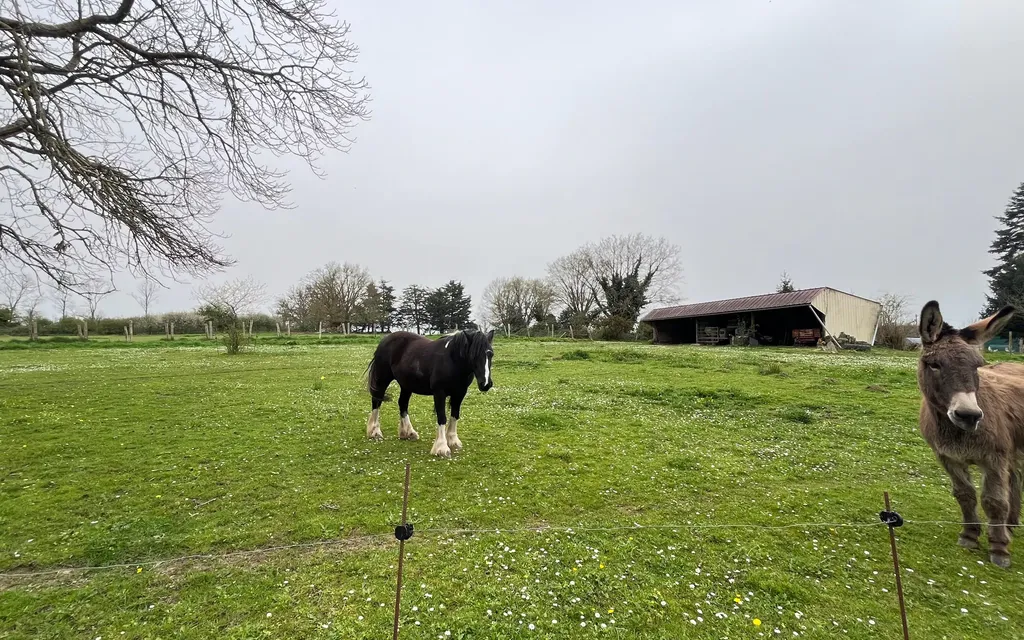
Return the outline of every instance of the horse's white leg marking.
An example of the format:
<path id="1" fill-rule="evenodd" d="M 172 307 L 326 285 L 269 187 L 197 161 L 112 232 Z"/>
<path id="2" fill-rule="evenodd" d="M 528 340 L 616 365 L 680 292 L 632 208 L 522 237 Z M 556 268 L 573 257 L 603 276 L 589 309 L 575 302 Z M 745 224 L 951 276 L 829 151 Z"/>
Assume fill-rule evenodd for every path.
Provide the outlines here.
<path id="1" fill-rule="evenodd" d="M 380 429 L 379 418 L 379 409 L 373 409 L 370 414 L 367 425 L 367 438 L 374 440 L 383 440 L 383 436 Z"/>
<path id="2" fill-rule="evenodd" d="M 418 433 L 414 430 L 408 415 L 405 415 L 400 417 L 399 435 L 399 439 L 418 440 Z"/>
<path id="3" fill-rule="evenodd" d="M 446 438 L 448 446 L 454 451 L 460 450 L 463 446 L 457 434 L 457 427 L 458 419 L 451 417 L 447 427 Z"/>
<path id="4" fill-rule="evenodd" d="M 432 455 L 443 457 L 451 457 L 451 452 L 446 437 L 446 424 L 439 424 L 437 427 L 437 436 L 432 447 L 431 452 Z"/>

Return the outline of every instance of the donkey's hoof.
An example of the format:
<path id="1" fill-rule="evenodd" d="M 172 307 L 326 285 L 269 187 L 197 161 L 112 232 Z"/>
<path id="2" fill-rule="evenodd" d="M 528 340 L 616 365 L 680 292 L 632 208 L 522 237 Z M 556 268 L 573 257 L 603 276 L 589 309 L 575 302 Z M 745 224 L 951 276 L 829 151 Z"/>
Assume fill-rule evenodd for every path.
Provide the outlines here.
<path id="1" fill-rule="evenodd" d="M 979 547 L 978 539 L 966 537 L 961 535 L 958 540 L 958 545 L 964 548 L 974 550 Z"/>
<path id="2" fill-rule="evenodd" d="M 451 451 L 446 442 L 435 442 L 431 450 L 431 455 L 442 457 L 451 457 Z"/>
<path id="3" fill-rule="evenodd" d="M 1011 565 L 1011 558 L 1009 554 L 1005 553 L 996 553 L 994 552 L 990 554 L 990 561 L 997 566 L 1004 569 L 1009 569 Z"/>

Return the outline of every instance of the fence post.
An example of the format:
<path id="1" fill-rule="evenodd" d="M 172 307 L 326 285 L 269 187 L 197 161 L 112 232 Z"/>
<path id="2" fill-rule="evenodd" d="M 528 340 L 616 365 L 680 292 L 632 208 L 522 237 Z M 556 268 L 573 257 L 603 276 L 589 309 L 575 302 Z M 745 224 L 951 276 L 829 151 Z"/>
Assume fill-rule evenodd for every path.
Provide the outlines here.
<path id="1" fill-rule="evenodd" d="M 126 342 L 130 342 L 129 334 L 129 330 L 127 325 L 123 326 Z"/>
<path id="2" fill-rule="evenodd" d="M 134 334 L 134 328 L 133 319 L 132 321 L 130 318 L 128 327 L 129 335 L 129 342 L 133 342 Z"/>
<path id="3" fill-rule="evenodd" d="M 83 322 L 83 326 L 84 340 L 88 340 L 89 336 L 89 331 L 88 320 L 84 320 Z"/>
<path id="4" fill-rule="evenodd" d="M 281 336 L 281 332 L 280 323 L 279 321 L 275 321 L 276 332 L 276 336 L 279 337 Z"/>
<path id="5" fill-rule="evenodd" d="M 405 475 L 401 524 L 395 531 L 395 536 L 400 541 L 397 574 L 397 580 L 395 604 L 393 634 L 393 640 L 398 640 L 399 636 L 400 602 L 401 596 L 403 575 L 404 547 L 405 541 L 413 536 L 413 525 L 407 523 L 407 512 L 410 478 L 410 462 L 405 464 Z"/>
<path id="6" fill-rule="evenodd" d="M 38 333 L 38 325 L 37 321 L 34 317 L 31 323 L 30 341 L 38 341 L 39 338 Z"/>
<path id="7" fill-rule="evenodd" d="M 290 338 L 291 332 L 291 322 L 287 320 L 286 325 L 286 333 Z"/>
<path id="8" fill-rule="evenodd" d="M 174 339 L 175 323 L 171 321 L 170 326 L 170 338 L 173 342 Z"/>
<path id="9" fill-rule="evenodd" d="M 902 583 L 899 565 L 895 534 L 894 529 L 903 525 L 903 519 L 899 514 L 891 510 L 889 494 L 885 490 L 884 497 L 885 510 L 879 514 L 882 522 L 888 525 L 892 556 L 900 610 L 904 640 L 909 640 L 909 634 Z"/>
<path id="10" fill-rule="evenodd" d="M 318 339 L 322 339 L 322 332 L 323 330 L 322 321 L 320 321 L 318 327 Z"/>
<path id="11" fill-rule="evenodd" d="M 573 326 L 571 323 L 569 326 L 569 331 L 571 340 L 574 340 L 574 333 Z"/>

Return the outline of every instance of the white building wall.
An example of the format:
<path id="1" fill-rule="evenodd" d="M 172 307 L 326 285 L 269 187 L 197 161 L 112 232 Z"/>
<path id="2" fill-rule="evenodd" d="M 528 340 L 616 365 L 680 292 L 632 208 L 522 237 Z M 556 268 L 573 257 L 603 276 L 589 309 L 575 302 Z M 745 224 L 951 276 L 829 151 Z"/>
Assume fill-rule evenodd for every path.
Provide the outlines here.
<path id="1" fill-rule="evenodd" d="M 814 300 L 813 305 L 825 314 L 825 324 L 829 332 L 837 338 L 842 331 L 858 340 L 871 343 L 874 338 L 875 331 L 880 311 L 880 305 L 875 302 L 832 289 L 824 289 Z"/>

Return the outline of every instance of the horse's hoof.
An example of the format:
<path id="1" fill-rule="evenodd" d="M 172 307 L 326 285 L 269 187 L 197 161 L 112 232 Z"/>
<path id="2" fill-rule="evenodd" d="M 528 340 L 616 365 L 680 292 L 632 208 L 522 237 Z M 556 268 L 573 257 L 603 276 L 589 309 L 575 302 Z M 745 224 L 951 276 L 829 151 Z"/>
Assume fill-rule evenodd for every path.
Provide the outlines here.
<path id="1" fill-rule="evenodd" d="M 399 435 L 400 439 L 406 440 L 415 441 L 419 439 L 418 432 L 412 431 L 403 435 Z"/>
<path id="2" fill-rule="evenodd" d="M 457 438 L 448 438 L 448 445 L 452 451 L 458 451 L 462 449 L 463 445 L 461 441 Z"/>
<path id="3" fill-rule="evenodd" d="M 966 537 L 961 535 L 958 540 L 958 545 L 962 547 L 967 549 L 974 550 L 978 548 L 979 546 L 978 540 Z"/>
<path id="4" fill-rule="evenodd" d="M 431 454 L 438 457 L 451 457 L 451 451 L 446 443 L 435 443 L 431 450 Z"/>
<path id="5" fill-rule="evenodd" d="M 990 561 L 997 566 L 1004 569 L 1009 569 L 1011 565 L 1011 559 L 1009 553 L 996 553 L 994 552 L 990 554 Z"/>

